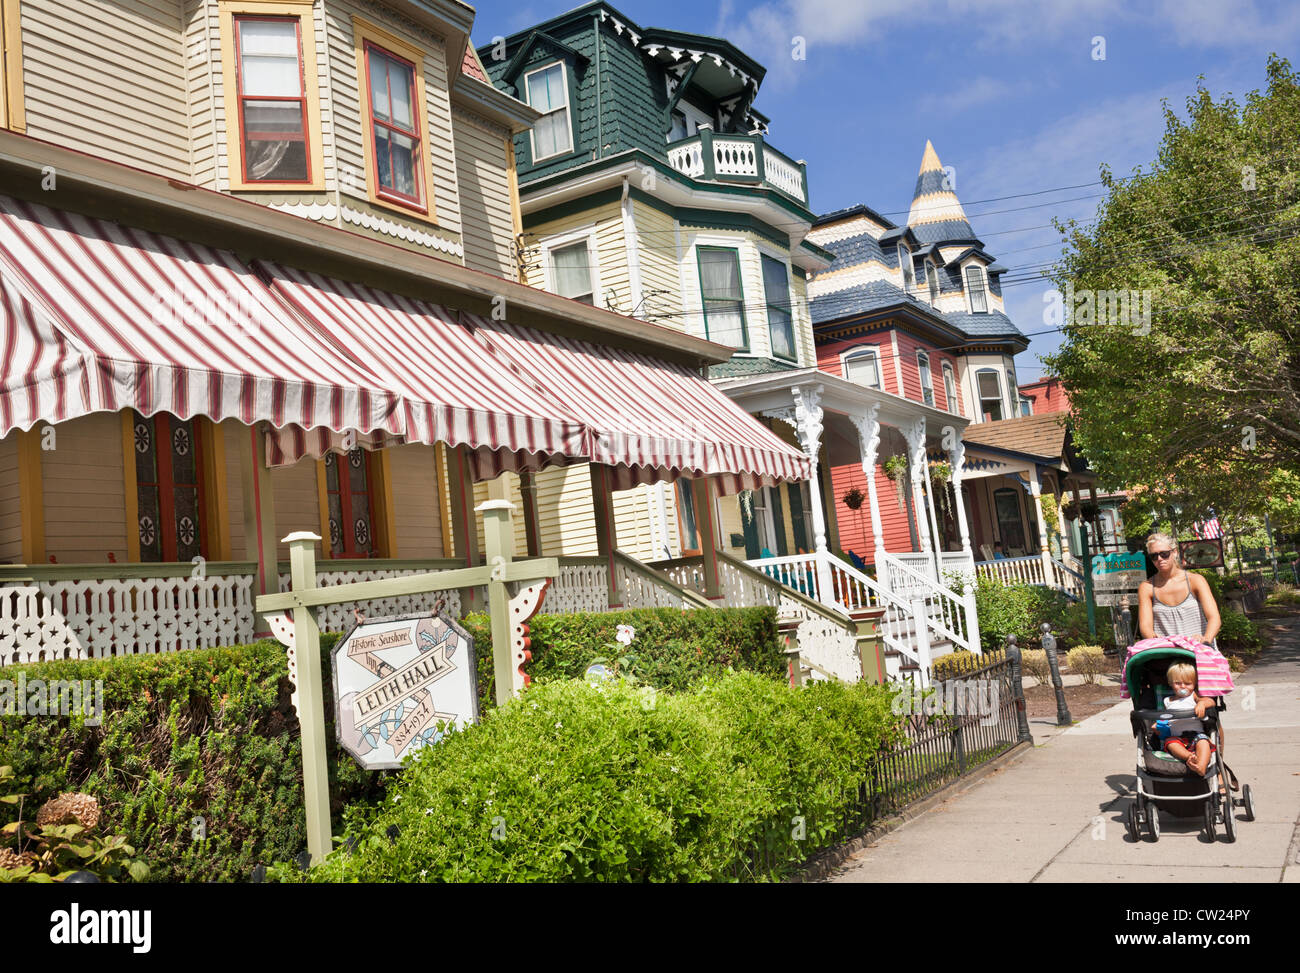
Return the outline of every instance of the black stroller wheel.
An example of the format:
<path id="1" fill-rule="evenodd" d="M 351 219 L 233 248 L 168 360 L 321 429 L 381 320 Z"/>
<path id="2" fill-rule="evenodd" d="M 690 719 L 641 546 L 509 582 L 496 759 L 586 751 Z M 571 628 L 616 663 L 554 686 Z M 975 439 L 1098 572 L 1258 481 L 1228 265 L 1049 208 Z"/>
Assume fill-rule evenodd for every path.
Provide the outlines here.
<path id="1" fill-rule="evenodd" d="M 1209 840 L 1213 842 L 1216 838 L 1216 809 L 1218 802 L 1217 798 L 1207 799 L 1204 804 L 1204 820 L 1205 830 Z"/>
<path id="2" fill-rule="evenodd" d="M 1236 840 L 1237 831 L 1234 806 L 1230 792 L 1225 792 L 1222 798 L 1222 806 L 1224 821 L 1224 840 L 1230 843 Z"/>
<path id="3" fill-rule="evenodd" d="M 1159 814 L 1158 808 L 1154 802 L 1147 801 L 1144 814 L 1146 829 L 1146 833 L 1148 840 L 1153 842 L 1158 841 L 1160 833 Z"/>
<path id="4" fill-rule="evenodd" d="M 1242 789 L 1243 796 L 1242 799 L 1245 810 L 1245 821 L 1254 821 L 1256 817 L 1252 791 L 1250 785 L 1246 783 Z"/>
<path id="5" fill-rule="evenodd" d="M 1125 816 L 1125 824 L 1129 838 L 1136 843 L 1140 838 L 1140 830 L 1138 816 L 1138 809 L 1136 803 L 1130 805 Z"/>

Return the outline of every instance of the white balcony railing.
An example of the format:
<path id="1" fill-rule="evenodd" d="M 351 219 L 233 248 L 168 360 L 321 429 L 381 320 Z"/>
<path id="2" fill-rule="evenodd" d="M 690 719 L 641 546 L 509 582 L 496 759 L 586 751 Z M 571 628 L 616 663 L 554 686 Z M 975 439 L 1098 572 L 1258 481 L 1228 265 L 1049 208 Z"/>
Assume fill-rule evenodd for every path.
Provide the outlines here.
<path id="1" fill-rule="evenodd" d="M 766 144 L 760 136 L 720 134 L 703 128 L 696 136 L 673 143 L 667 150 L 668 163 L 678 171 L 694 179 L 748 183 L 772 187 L 801 203 L 807 203 L 806 174 L 804 165 L 793 161 Z"/>

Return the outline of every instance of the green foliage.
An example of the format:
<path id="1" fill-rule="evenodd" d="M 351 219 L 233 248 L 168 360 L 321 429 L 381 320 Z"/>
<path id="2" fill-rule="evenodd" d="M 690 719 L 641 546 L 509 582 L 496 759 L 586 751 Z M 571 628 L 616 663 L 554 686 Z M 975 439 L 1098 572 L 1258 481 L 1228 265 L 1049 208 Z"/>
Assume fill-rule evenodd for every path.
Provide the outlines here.
<path id="1" fill-rule="evenodd" d="M 1192 573 L 1198 574 L 1207 581 L 1215 600 L 1221 611 L 1226 607 L 1225 579 L 1213 569 L 1195 569 Z"/>
<path id="2" fill-rule="evenodd" d="M 1245 615 L 1229 605 L 1225 605 L 1220 607 L 1221 628 L 1216 637 L 1220 650 L 1225 654 L 1239 655 L 1247 659 L 1253 658 L 1263 649 L 1263 640 L 1259 632 L 1257 624 Z"/>
<path id="3" fill-rule="evenodd" d="M 1036 649 L 1022 651 L 1022 670 L 1024 674 L 1032 676 L 1041 684 L 1049 684 L 1051 680 L 1051 671 L 1045 650 Z"/>
<path id="4" fill-rule="evenodd" d="M 987 651 L 1005 647 L 1008 635 L 1016 635 L 1018 644 L 1022 649 L 1039 643 L 1041 639 L 1040 625 L 1047 621 L 1059 636 L 1068 611 L 1069 601 L 1063 594 L 1038 585 L 1008 585 L 993 576 L 980 576 L 975 589 L 977 614 L 980 630 L 982 647 Z"/>
<path id="5" fill-rule="evenodd" d="M 99 660 L 49 662 L 5 669 L 7 679 L 25 671 L 27 679 L 104 680 L 104 710 L 101 727 L 86 726 L 83 716 L 9 716 L 0 735 L 0 764 L 12 765 L 17 781 L 37 805 L 65 790 L 90 793 L 100 802 L 104 833 L 125 835 L 151 867 L 153 881 L 247 880 L 253 866 L 291 859 L 305 846 L 300 737 L 292 707 L 284 647 L 270 641 L 251 645 Z M 331 680 L 324 679 L 327 747 L 334 815 L 339 815 L 344 804 L 380 799 L 383 779 L 361 771 L 345 753 L 340 761 L 334 742 Z M 0 823 L 16 821 L 16 808 L 0 803 Z M 324 665 L 337 635 L 322 635 Z M 195 839 L 195 817 L 202 817 L 206 839 Z"/>
<path id="6" fill-rule="evenodd" d="M 532 659 L 524 668 L 535 682 L 580 677 L 589 665 L 612 654 L 611 644 L 629 660 L 636 679 L 657 689 L 683 691 L 704 677 L 720 675 L 729 669 L 746 670 L 783 679 L 787 664 L 777 627 L 775 609 L 768 607 L 718 610 L 642 609 L 617 612 L 535 616 L 529 623 Z M 472 613 L 461 622 L 473 637 L 479 664 L 480 710 L 494 704 L 491 625 L 486 613 Z M 635 638 L 625 651 L 614 640 L 619 624 L 635 628 Z"/>
<path id="7" fill-rule="evenodd" d="M 1267 63 L 1267 91 L 1250 91 L 1242 105 L 1229 96 L 1216 103 L 1202 81 L 1186 103 L 1186 121 L 1166 105 L 1166 131 L 1151 167 L 1120 180 L 1103 166 L 1101 177 L 1109 193 L 1094 221 L 1061 226 L 1067 251 L 1052 277 L 1063 293 L 1150 292 L 1150 321 L 1105 324 L 1077 319 L 1065 326 L 1061 350 L 1043 360 L 1060 375 L 1071 401 L 1075 442 L 1105 483 L 1143 485 L 1136 507 L 1149 513 L 1178 503 L 1187 519 L 1197 519 L 1211 505 L 1226 522 L 1248 513 L 1294 517 L 1300 489 L 1300 346 L 1294 324 L 1300 317 L 1300 154 L 1300 79 L 1287 60 L 1273 55 Z"/>
<path id="8" fill-rule="evenodd" d="M 1072 671 L 1083 676 L 1087 684 L 1096 684 L 1097 676 L 1107 671 L 1110 667 L 1106 659 L 1103 647 L 1096 645 L 1085 645 L 1070 649 L 1066 655 L 1066 662 Z"/>
<path id="9" fill-rule="evenodd" d="M 403 771 L 382 809 L 353 817 L 346 844 L 309 875 L 320 881 L 703 881 L 779 877 L 840 837 L 875 755 L 898 737 L 889 692 L 882 687 L 820 683 L 800 690 L 753 673 L 732 673 L 683 693 L 658 693 L 617 680 L 598 684 L 559 679 L 537 686 L 439 746 L 422 751 Z M 769 865 L 752 872 L 747 864 L 761 857 Z"/>

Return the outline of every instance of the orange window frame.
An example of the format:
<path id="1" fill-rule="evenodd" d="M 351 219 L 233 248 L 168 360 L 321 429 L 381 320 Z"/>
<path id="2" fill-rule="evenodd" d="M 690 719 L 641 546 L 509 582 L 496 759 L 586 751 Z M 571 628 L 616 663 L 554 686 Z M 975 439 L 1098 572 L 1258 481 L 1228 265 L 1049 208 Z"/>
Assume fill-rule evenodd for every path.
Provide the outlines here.
<path id="1" fill-rule="evenodd" d="M 413 208 L 422 213 L 428 212 L 423 174 L 427 140 L 422 137 L 420 123 L 421 101 L 416 80 L 419 69 L 415 63 L 366 38 L 363 42 L 363 57 L 365 65 L 365 87 L 367 134 L 375 167 L 374 172 L 376 195 L 388 201 Z M 390 121 L 384 121 L 375 117 L 374 89 L 371 83 L 372 53 L 376 53 L 407 68 L 409 72 L 408 94 L 414 128 L 407 129 Z M 412 139 L 414 146 L 412 154 L 412 174 L 416 187 L 415 195 L 409 196 L 394 188 L 384 187 L 380 179 L 379 146 L 376 136 L 376 125 Z M 392 120 L 392 72 L 388 71 L 386 88 L 388 95 L 387 117 Z M 391 139 L 389 139 L 388 172 L 393 173 Z"/>
<path id="2" fill-rule="evenodd" d="M 271 16 L 252 14 L 235 14 L 232 19 L 234 30 L 234 42 L 236 109 L 240 142 L 242 182 L 273 185 L 312 185 L 316 177 L 312 170 L 312 148 L 302 41 L 302 18 L 290 16 Z M 245 130 L 245 117 L 244 106 L 248 101 L 297 101 L 299 105 L 302 137 L 306 164 L 306 177 L 300 180 L 254 179 L 249 175 L 247 154 L 244 148 L 249 137 Z M 300 95 L 296 98 L 287 96 L 247 95 L 243 89 L 244 75 L 242 55 L 241 24 L 251 21 L 272 22 L 293 22 L 295 30 Z"/>

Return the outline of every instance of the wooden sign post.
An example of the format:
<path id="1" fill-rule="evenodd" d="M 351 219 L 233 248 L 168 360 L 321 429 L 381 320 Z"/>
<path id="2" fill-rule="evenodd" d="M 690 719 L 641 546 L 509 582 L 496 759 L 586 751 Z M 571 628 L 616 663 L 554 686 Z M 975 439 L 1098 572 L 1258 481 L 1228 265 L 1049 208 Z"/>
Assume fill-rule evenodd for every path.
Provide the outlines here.
<path id="1" fill-rule="evenodd" d="M 539 608 L 547 586 L 560 570 L 557 557 L 513 560 L 511 513 L 514 505 L 505 500 L 489 500 L 475 509 L 484 516 L 486 566 L 317 588 L 314 546 L 322 539 L 312 532 L 296 532 L 283 539 L 290 546 L 291 591 L 256 598 L 256 611 L 267 615 L 279 640 L 288 646 L 297 668 L 297 702 L 302 738 L 308 848 L 313 865 L 331 853 L 331 837 L 319 629 L 312 609 L 318 606 L 484 585 L 488 588 L 497 704 L 506 703 L 528 680 L 520 667 L 528 658 L 524 624 Z M 519 591 L 511 598 L 506 585 L 512 582 L 522 583 Z"/>

